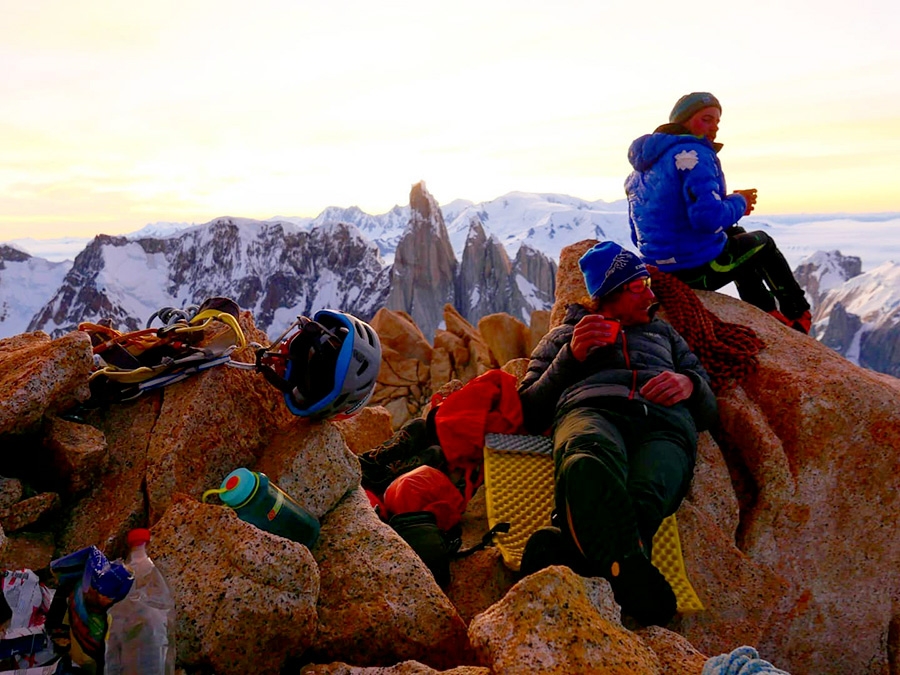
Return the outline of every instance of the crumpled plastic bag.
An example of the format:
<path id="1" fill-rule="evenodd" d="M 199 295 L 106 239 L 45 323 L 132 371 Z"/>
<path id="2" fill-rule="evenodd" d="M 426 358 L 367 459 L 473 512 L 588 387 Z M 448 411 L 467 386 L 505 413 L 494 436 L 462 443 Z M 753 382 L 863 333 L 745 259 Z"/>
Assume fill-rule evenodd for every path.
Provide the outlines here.
<path id="1" fill-rule="evenodd" d="M 38 576 L 30 569 L 23 568 L 15 570 L 3 570 L 0 574 L 0 608 L 4 620 L 0 629 L 0 673 L 50 664 L 56 657 L 45 628 L 46 618 L 54 594 L 53 590 L 41 583 Z"/>

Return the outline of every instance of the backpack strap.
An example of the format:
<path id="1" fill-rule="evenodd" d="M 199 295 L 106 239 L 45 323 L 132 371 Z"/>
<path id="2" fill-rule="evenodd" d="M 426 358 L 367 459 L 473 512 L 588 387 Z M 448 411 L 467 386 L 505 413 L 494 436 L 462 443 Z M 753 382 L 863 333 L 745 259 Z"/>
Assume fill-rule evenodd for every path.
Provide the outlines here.
<path id="1" fill-rule="evenodd" d="M 495 535 L 508 533 L 510 529 L 510 523 L 506 522 L 501 522 L 493 526 L 482 538 L 480 542 L 467 549 L 462 550 L 458 550 L 462 539 L 451 557 L 455 559 L 463 558 L 494 544 L 493 540 Z"/>
<path id="2" fill-rule="evenodd" d="M 342 342 L 335 333 L 320 323 L 301 315 L 269 348 L 258 349 L 256 353 L 256 368 L 269 383 L 284 393 L 290 394 L 300 401 L 307 397 L 315 399 L 315 392 L 322 391 L 324 396 L 333 387 L 334 381 L 333 363 L 340 351 Z M 288 335 L 295 329 L 294 335 Z"/>

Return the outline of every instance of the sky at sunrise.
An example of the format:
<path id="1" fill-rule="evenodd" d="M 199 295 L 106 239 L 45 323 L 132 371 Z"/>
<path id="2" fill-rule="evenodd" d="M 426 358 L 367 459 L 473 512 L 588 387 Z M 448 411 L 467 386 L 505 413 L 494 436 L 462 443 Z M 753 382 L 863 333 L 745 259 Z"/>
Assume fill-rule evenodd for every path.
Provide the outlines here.
<path id="1" fill-rule="evenodd" d="M 663 123 L 678 96 L 696 90 L 714 92 L 724 107 L 718 140 L 726 144 L 720 155 L 730 188 L 758 188 L 757 215 L 801 213 L 867 213 L 900 210 L 900 49 L 900 4 L 894 0 L 767 0 L 709 3 L 493 0 L 428 1 L 276 0 L 157 0 L 141 3 L 88 0 L 0 0 L 0 240 L 123 233 L 157 221 L 202 223 L 223 215 L 257 218 L 317 215 L 324 207 L 356 205 L 373 214 L 407 202 L 410 186 L 422 179 L 439 202 L 491 200 L 511 191 L 563 193 L 591 200 L 622 200 L 629 142 Z"/>

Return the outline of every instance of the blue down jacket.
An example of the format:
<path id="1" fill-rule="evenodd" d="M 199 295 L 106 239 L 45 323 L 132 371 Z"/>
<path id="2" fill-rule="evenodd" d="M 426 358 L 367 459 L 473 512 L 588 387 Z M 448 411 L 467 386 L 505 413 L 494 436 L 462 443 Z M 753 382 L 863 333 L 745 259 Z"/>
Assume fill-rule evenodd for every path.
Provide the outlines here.
<path id="1" fill-rule="evenodd" d="M 700 266 L 712 260 L 723 250 L 727 237 L 725 230 L 739 220 L 746 210 L 747 202 L 740 194 L 727 195 L 725 179 L 713 144 L 707 139 L 689 135 L 666 133 L 658 131 L 634 140 L 629 150 L 629 161 L 634 169 L 625 182 L 632 240 L 644 261 L 669 272 Z"/>
<path id="2" fill-rule="evenodd" d="M 707 373 L 687 344 L 671 325 L 659 319 L 653 319 L 650 323 L 623 327 L 614 344 L 594 350 L 584 362 L 576 361 L 569 346 L 575 326 L 589 311 L 578 303 L 568 306 L 564 323 L 551 331 L 542 339 L 531 355 L 527 371 L 518 388 L 526 427 L 532 433 L 543 433 L 551 426 L 555 418 L 576 407 L 588 406 L 605 397 L 629 398 L 655 406 L 638 393 L 641 387 L 653 377 L 666 370 L 684 374 L 692 380 L 695 389 L 689 399 L 667 409 L 682 416 L 699 431 L 709 428 L 717 416 L 716 398 L 710 387 Z"/>

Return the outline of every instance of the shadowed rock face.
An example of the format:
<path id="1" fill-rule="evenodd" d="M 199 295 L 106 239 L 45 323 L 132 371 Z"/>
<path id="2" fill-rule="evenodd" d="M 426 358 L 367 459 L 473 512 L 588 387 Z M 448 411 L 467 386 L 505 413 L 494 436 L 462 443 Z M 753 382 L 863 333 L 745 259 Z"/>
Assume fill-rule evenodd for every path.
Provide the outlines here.
<path id="1" fill-rule="evenodd" d="M 411 218 L 408 228 L 397 247 L 391 275 L 391 289 L 384 306 L 388 309 L 406 311 L 426 337 L 431 340 L 441 321 L 444 304 L 454 304 L 457 263 L 440 209 L 436 201 L 425 188 L 424 183 L 413 185 L 410 195 Z"/>
<path id="2" fill-rule="evenodd" d="M 508 312 L 517 318 L 527 321 L 534 311 L 548 310 L 552 306 L 555 294 L 557 264 L 543 253 L 523 244 L 518 250 L 512 265 L 511 276 L 511 292 L 512 298 Z"/>
<path id="3" fill-rule="evenodd" d="M 4 269 L 4 262 L 23 262 L 31 258 L 30 254 L 4 244 L 0 244 L 0 270 Z"/>
<path id="4" fill-rule="evenodd" d="M 463 317 L 474 324 L 485 316 L 501 313 L 510 315 L 522 321 L 529 321 L 533 311 L 547 309 L 552 305 L 555 285 L 556 264 L 542 253 L 524 245 L 519 247 L 514 261 L 510 261 L 503 244 L 495 238 L 486 236 L 482 223 L 476 218 L 472 219 L 457 279 L 456 305 Z"/>
<path id="5" fill-rule="evenodd" d="M 410 196 L 411 218 L 407 229 L 397 247 L 391 275 L 390 293 L 384 305 L 386 309 L 407 312 L 428 340 L 432 340 L 443 320 L 444 306 L 448 304 L 454 307 L 465 320 L 474 323 L 484 316 L 495 313 L 507 313 L 526 322 L 533 311 L 549 308 L 553 298 L 556 264 L 542 253 L 525 246 L 521 247 L 512 263 L 500 241 L 486 236 L 482 223 L 475 217 L 471 223 L 461 263 L 456 260 L 440 209 L 422 182 L 413 186 Z"/>
<path id="6" fill-rule="evenodd" d="M 470 225 L 457 280 L 457 291 L 456 295 L 462 315 L 469 321 L 493 312 L 500 311 L 510 313 L 510 302 L 512 298 L 510 284 L 510 277 L 512 266 L 506 251 L 496 239 L 488 239 L 479 220 L 475 217 Z"/>
<path id="7" fill-rule="evenodd" d="M 873 330 L 862 335 L 862 343 L 859 359 L 861 365 L 879 372 L 888 374 L 895 377 L 900 377 L 900 324 L 896 323 L 886 322 Z"/>
<path id="8" fill-rule="evenodd" d="M 846 312 L 842 304 L 836 303 L 830 311 L 827 324 L 824 330 L 817 329 L 816 337 L 825 345 L 842 355 L 847 355 L 851 348 L 855 337 L 862 326 L 862 321 L 855 315 Z"/>

